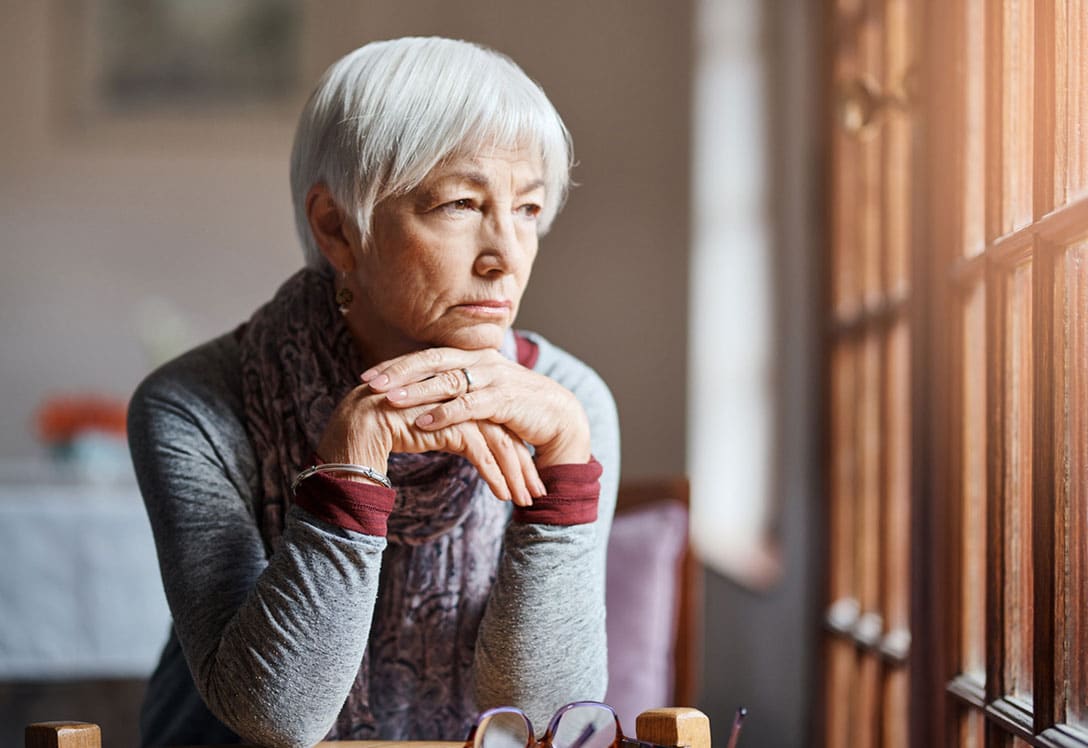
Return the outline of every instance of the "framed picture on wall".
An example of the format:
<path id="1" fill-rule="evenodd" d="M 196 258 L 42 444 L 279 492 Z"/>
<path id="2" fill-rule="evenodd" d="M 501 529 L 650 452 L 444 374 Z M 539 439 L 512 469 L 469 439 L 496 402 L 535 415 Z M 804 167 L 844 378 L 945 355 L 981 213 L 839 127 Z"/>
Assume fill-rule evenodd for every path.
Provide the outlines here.
<path id="1" fill-rule="evenodd" d="M 54 0 L 53 36 L 56 44 L 54 60 L 58 119 L 66 131 L 86 135 L 120 135 L 123 139 L 142 126 L 200 129 L 202 122 L 291 120 L 299 105 L 299 89 L 308 72 L 303 69 L 303 5 L 297 0 Z"/>

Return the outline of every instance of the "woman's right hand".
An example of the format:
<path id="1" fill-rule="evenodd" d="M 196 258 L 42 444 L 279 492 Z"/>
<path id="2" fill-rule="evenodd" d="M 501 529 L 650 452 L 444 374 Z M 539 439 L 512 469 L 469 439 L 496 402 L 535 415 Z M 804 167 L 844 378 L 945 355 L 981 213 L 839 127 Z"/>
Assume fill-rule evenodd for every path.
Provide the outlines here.
<path id="1" fill-rule="evenodd" d="M 348 393 L 334 410 L 317 448 L 318 454 L 323 461 L 365 465 L 386 473 L 390 452 L 419 453 L 429 451 L 441 451 L 461 455 L 471 462 L 497 497 L 524 506 L 531 505 L 533 496 L 543 496 L 545 489 L 526 445 L 502 425 L 486 421 L 467 421 L 434 431 L 424 431 L 414 424 L 415 419 L 434 405 L 423 405 L 412 408 L 395 408 L 382 393 L 375 393 L 366 385 L 360 385 Z"/>

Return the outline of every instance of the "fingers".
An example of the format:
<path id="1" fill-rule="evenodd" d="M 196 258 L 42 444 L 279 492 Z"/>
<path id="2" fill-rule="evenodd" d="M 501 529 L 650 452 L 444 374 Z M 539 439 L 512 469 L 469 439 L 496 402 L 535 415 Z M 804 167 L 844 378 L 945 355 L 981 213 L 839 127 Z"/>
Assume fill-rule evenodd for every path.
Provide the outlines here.
<path id="1" fill-rule="evenodd" d="M 403 410 L 392 410 L 386 405 L 386 410 L 393 427 L 391 450 L 416 453 L 435 450 L 459 454 L 472 463 L 495 496 L 503 500 L 511 500 L 519 506 L 530 506 L 534 496 L 543 496 L 546 492 L 526 444 L 506 428 L 496 423 L 471 421 L 452 424 L 447 429 L 423 430 L 412 426 L 412 420 L 429 406 L 424 406 Z"/>
<path id="2" fill-rule="evenodd" d="M 464 393 L 427 411 L 415 419 L 416 426 L 430 430 L 434 430 L 469 421 L 494 421 L 502 424 L 506 421 L 504 409 L 507 400 L 496 387 Z"/>
<path id="3" fill-rule="evenodd" d="M 477 366 L 496 357 L 502 359 L 501 354 L 494 350 L 464 350 L 453 348 L 430 348 L 401 356 L 379 364 L 369 369 L 361 375 L 361 380 L 377 392 L 386 392 L 394 388 L 422 381 L 446 372 Z"/>
<path id="4" fill-rule="evenodd" d="M 532 453 L 530 452 L 529 447 L 511 432 L 507 431 L 513 438 L 517 440 L 517 453 L 523 474 L 525 477 L 526 483 L 530 488 L 531 494 L 533 498 L 538 498 L 546 495 L 547 490 L 542 480 L 539 476 L 538 469 Z"/>
<path id="5" fill-rule="evenodd" d="M 453 369 L 440 372 L 434 376 L 419 382 L 392 389 L 386 394 L 387 399 L 396 406 L 401 408 L 442 402 L 466 393 L 470 390 L 469 383 L 463 369 Z M 482 386 L 479 371 L 473 375 L 472 387 L 477 389 Z"/>
<path id="6" fill-rule="evenodd" d="M 452 451 L 459 453 L 473 464 L 496 497 L 503 500 L 521 500 L 511 489 L 510 477 L 505 474 L 500 462 L 492 450 L 480 429 L 468 423 L 465 427 L 453 430 L 456 435 L 451 434 L 455 443 L 449 445 Z"/>
<path id="7" fill-rule="evenodd" d="M 473 464 L 494 494 L 502 500 L 511 500 L 520 507 L 532 505 L 534 496 L 542 496 L 546 491 L 524 443 L 514 437 L 503 427 L 488 423 L 477 424 L 470 423 L 456 426 L 450 430 L 450 450 L 461 454 Z"/>
<path id="8" fill-rule="evenodd" d="M 506 429 L 493 423 L 482 422 L 478 426 L 505 477 L 515 504 L 519 506 L 530 506 L 534 496 L 538 497 L 544 495 L 545 489 L 538 475 L 527 447 Z"/>

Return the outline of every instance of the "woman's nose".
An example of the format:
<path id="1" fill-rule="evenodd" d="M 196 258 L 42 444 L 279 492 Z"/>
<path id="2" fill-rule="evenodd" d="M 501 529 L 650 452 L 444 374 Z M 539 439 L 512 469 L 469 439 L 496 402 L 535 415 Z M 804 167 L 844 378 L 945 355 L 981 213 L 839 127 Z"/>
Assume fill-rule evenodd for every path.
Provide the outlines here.
<path id="1" fill-rule="evenodd" d="M 481 275 L 504 275 L 514 271 L 518 262 L 523 260 L 519 237 L 516 229 L 514 216 L 504 211 L 497 211 L 486 217 L 481 223 L 480 244 L 475 264 L 475 271 Z"/>

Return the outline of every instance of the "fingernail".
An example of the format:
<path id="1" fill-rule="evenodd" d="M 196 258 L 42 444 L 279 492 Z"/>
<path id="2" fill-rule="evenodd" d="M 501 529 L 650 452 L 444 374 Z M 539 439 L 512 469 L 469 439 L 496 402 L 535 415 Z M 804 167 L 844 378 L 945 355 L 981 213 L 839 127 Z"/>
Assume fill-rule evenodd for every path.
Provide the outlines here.
<path id="1" fill-rule="evenodd" d="M 406 389 L 398 389 L 387 394 L 387 399 L 394 402 L 402 400 L 407 398 L 408 394 Z"/>
<path id="2" fill-rule="evenodd" d="M 417 426 L 424 427 L 430 425 L 435 421 L 433 414 L 427 413 L 418 417 L 415 422 Z"/>
<path id="3" fill-rule="evenodd" d="M 388 386 L 390 380 L 388 375 L 383 374 L 370 381 L 369 383 L 372 388 L 382 388 Z"/>
<path id="4" fill-rule="evenodd" d="M 377 373 L 377 369 L 371 368 L 364 372 L 361 376 L 361 380 L 364 382 L 369 382 Z"/>
<path id="5" fill-rule="evenodd" d="M 547 488 L 539 478 L 535 480 L 535 485 L 534 487 L 536 491 L 535 495 L 539 497 L 547 494 Z"/>

